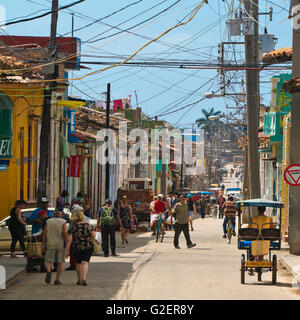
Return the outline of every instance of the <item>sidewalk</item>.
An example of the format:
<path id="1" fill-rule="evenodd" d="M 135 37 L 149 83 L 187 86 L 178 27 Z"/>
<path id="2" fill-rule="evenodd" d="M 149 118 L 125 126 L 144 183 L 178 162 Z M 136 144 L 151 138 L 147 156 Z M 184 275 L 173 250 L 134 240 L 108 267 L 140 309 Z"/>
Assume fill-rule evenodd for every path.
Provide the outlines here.
<path id="1" fill-rule="evenodd" d="M 5 269 L 6 275 L 6 288 L 12 284 L 18 281 L 18 277 L 24 275 L 26 272 L 26 260 L 22 255 L 18 255 L 17 258 L 11 259 L 9 255 L 4 255 L 0 256 L 0 266 L 3 266 Z"/>
<path id="2" fill-rule="evenodd" d="M 281 255 L 279 260 L 282 265 L 290 274 L 294 276 L 295 279 L 300 280 L 300 256 L 289 254 L 289 251 L 287 251 Z M 287 243 L 283 242 L 282 244 L 282 248 L 288 249 L 289 248 Z"/>

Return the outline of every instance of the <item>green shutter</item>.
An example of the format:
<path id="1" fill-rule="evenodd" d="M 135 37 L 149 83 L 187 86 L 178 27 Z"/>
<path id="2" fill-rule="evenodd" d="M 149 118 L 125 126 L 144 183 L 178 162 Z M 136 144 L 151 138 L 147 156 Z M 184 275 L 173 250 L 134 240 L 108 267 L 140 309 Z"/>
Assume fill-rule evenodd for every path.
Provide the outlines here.
<path id="1" fill-rule="evenodd" d="M 5 159 L 12 158 L 12 134 L 13 136 L 12 127 L 12 122 L 13 104 L 9 97 L 5 94 L 0 92 L 0 159 Z"/>

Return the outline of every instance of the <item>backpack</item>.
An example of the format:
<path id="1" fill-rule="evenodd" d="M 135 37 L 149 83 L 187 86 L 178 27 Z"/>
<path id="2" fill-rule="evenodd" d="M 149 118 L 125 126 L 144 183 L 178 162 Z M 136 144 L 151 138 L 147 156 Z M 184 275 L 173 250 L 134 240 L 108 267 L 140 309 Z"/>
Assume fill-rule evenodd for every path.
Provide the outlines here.
<path id="1" fill-rule="evenodd" d="M 114 214 L 111 207 L 107 207 L 105 206 L 103 207 L 102 207 L 100 219 L 100 225 L 103 226 L 113 226 L 115 222 L 115 219 Z"/>

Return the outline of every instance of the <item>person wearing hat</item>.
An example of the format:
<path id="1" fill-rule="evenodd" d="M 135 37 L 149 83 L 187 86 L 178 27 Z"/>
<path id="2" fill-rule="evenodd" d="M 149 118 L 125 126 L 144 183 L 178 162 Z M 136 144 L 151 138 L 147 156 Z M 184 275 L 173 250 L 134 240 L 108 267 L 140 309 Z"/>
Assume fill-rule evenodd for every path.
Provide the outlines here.
<path id="1" fill-rule="evenodd" d="M 46 284 L 51 282 L 52 263 L 56 272 L 56 279 L 54 283 L 56 285 L 61 285 L 60 277 L 62 272 L 63 264 L 65 260 L 65 246 L 67 239 L 67 231 L 66 220 L 62 218 L 63 211 L 57 210 L 54 211 L 54 216 L 48 219 L 43 232 L 43 251 L 46 251 L 45 258 L 45 264 L 47 272 L 45 280 Z"/>
<path id="2" fill-rule="evenodd" d="M 165 211 L 170 212 L 170 210 L 168 204 L 162 199 L 164 198 L 163 194 L 159 194 L 157 197 L 159 198 L 153 203 L 152 209 L 151 222 L 151 226 L 150 226 L 152 230 L 153 231 L 152 236 L 155 236 L 155 230 L 157 221 L 160 219 L 161 216 L 163 224 L 166 220 L 164 215 Z"/>
<path id="3" fill-rule="evenodd" d="M 41 206 L 35 210 L 34 210 L 29 219 L 29 223 L 32 224 L 32 234 L 35 234 L 40 232 L 44 230 L 45 223 L 47 219 L 53 216 L 51 211 L 48 210 L 48 206 L 49 202 L 47 198 L 46 197 L 42 197 L 41 202 Z"/>
<path id="4" fill-rule="evenodd" d="M 122 222 L 119 215 L 118 211 L 114 208 L 112 208 L 112 202 L 109 198 L 105 202 L 104 206 L 100 207 L 98 211 L 97 218 L 97 226 L 96 231 L 101 230 L 102 245 L 102 249 L 106 258 L 109 254 L 109 241 L 110 245 L 112 256 L 117 256 L 116 251 L 116 242 L 115 233 L 116 219 L 121 227 L 120 229 L 122 233 Z"/>

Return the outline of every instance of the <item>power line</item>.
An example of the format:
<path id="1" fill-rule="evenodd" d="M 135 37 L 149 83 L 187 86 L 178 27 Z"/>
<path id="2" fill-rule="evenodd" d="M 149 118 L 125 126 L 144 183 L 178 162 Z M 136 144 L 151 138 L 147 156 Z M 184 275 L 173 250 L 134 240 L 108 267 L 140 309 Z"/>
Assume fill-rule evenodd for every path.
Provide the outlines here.
<path id="1" fill-rule="evenodd" d="M 4 24 L 0 25 L 0 27 L 8 26 L 11 25 L 26 22 L 35 20 L 52 14 L 54 11 L 50 11 L 43 14 L 30 18 L 23 19 L 15 21 L 8 22 Z M 86 0 L 79 0 L 75 2 L 68 5 L 67 5 L 60 7 L 56 10 L 55 11 L 59 11 L 65 9 L 66 9 L 73 6 L 85 1 Z"/>

